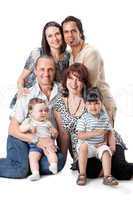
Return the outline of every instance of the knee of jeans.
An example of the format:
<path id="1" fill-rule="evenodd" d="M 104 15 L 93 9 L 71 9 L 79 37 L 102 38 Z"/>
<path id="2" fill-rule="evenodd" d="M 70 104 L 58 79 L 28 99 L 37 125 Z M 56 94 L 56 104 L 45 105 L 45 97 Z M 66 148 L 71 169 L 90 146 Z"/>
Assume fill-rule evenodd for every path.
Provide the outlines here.
<path id="1" fill-rule="evenodd" d="M 22 162 L 26 160 L 27 158 L 28 160 L 28 147 L 27 143 L 26 143 L 11 136 L 8 136 L 7 145 L 7 158 L 11 160 L 15 160 L 21 162 L 22 160 Z"/>
<path id="2" fill-rule="evenodd" d="M 16 177 L 14 178 L 21 178 L 19 179 L 27 177 L 29 173 L 29 168 L 18 168 L 16 171 Z"/>
<path id="3" fill-rule="evenodd" d="M 28 176 L 29 172 L 29 167 L 22 169 L 22 178 L 24 178 Z"/>

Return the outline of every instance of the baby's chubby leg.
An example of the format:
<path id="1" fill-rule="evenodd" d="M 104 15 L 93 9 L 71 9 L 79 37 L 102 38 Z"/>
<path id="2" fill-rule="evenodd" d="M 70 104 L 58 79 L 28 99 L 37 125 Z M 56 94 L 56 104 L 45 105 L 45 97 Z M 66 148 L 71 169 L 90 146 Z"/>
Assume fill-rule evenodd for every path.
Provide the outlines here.
<path id="1" fill-rule="evenodd" d="M 58 171 L 58 166 L 57 165 L 58 161 L 57 157 L 56 152 L 55 152 L 52 150 L 47 148 L 47 149 L 44 150 L 44 154 L 47 156 L 49 163 L 49 170 L 54 174 L 56 174 Z"/>
<path id="2" fill-rule="evenodd" d="M 41 157 L 41 153 L 39 152 L 31 151 L 29 154 L 29 159 L 30 167 L 32 174 L 33 175 L 31 175 L 27 178 L 31 181 L 35 181 L 40 179 L 39 166 L 39 161 Z"/>
<path id="3" fill-rule="evenodd" d="M 47 156 L 50 166 L 49 164 L 49 170 L 54 174 L 56 174 L 58 172 L 57 165 L 58 160 L 57 157 L 56 152 L 49 152 Z"/>

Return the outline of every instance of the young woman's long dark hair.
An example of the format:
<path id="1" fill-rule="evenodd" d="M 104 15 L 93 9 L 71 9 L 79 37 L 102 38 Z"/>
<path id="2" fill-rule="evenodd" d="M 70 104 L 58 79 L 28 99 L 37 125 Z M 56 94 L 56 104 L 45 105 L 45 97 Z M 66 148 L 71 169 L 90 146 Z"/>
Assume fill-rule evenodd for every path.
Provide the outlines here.
<path id="1" fill-rule="evenodd" d="M 61 25 L 56 22 L 52 21 L 51 21 L 47 23 L 46 24 L 43 29 L 42 36 L 41 46 L 43 51 L 42 53 L 44 54 L 51 55 L 51 52 L 50 47 L 47 41 L 46 36 L 46 31 L 48 27 L 57 27 L 59 30 L 61 34 L 62 38 L 62 44 L 60 49 L 60 53 L 64 53 L 66 48 L 66 44 L 64 40 L 63 31 L 62 27 L 61 26 Z"/>

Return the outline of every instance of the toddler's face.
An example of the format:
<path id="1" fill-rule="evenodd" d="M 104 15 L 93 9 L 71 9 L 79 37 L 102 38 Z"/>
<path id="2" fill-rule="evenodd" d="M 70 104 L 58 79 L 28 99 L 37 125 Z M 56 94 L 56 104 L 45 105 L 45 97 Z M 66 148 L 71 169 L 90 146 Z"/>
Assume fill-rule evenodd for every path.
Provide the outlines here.
<path id="1" fill-rule="evenodd" d="M 91 102 L 87 101 L 86 103 L 86 107 L 88 111 L 89 112 L 94 115 L 98 115 L 100 113 L 102 106 L 102 102 L 99 100 L 95 101 L 89 101 Z"/>
<path id="2" fill-rule="evenodd" d="M 45 121 L 46 118 L 47 120 L 48 116 L 48 107 L 43 103 L 39 103 L 35 105 L 34 104 L 31 114 L 32 118 L 37 121 Z"/>

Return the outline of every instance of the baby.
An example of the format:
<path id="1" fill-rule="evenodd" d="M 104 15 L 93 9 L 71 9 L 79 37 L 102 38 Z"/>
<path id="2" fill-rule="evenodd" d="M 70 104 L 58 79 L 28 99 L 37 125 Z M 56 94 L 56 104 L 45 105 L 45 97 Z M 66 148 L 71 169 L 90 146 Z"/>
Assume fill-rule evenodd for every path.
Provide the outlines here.
<path id="1" fill-rule="evenodd" d="M 24 120 L 20 126 L 20 130 L 21 132 L 25 132 L 30 131 L 33 135 L 33 139 L 34 137 L 39 139 L 41 137 L 45 138 L 49 138 L 49 137 L 53 139 L 53 141 L 55 140 L 58 134 L 57 130 L 52 125 L 48 118 L 48 107 L 45 101 L 41 99 L 37 98 L 33 98 L 29 101 L 28 108 L 28 117 Z M 29 176 L 29 180 L 34 181 L 35 181 L 40 179 L 39 166 L 39 161 L 43 154 L 47 156 L 49 163 L 49 170 L 54 174 L 58 173 L 57 172 L 57 161 L 58 163 L 56 152 L 52 151 L 54 150 L 49 147 L 51 146 L 46 147 L 43 149 L 39 148 L 36 144 L 30 143 L 32 144 L 29 144 L 30 149 L 29 152 L 29 158 L 30 168 L 32 173 L 33 174 Z"/>

